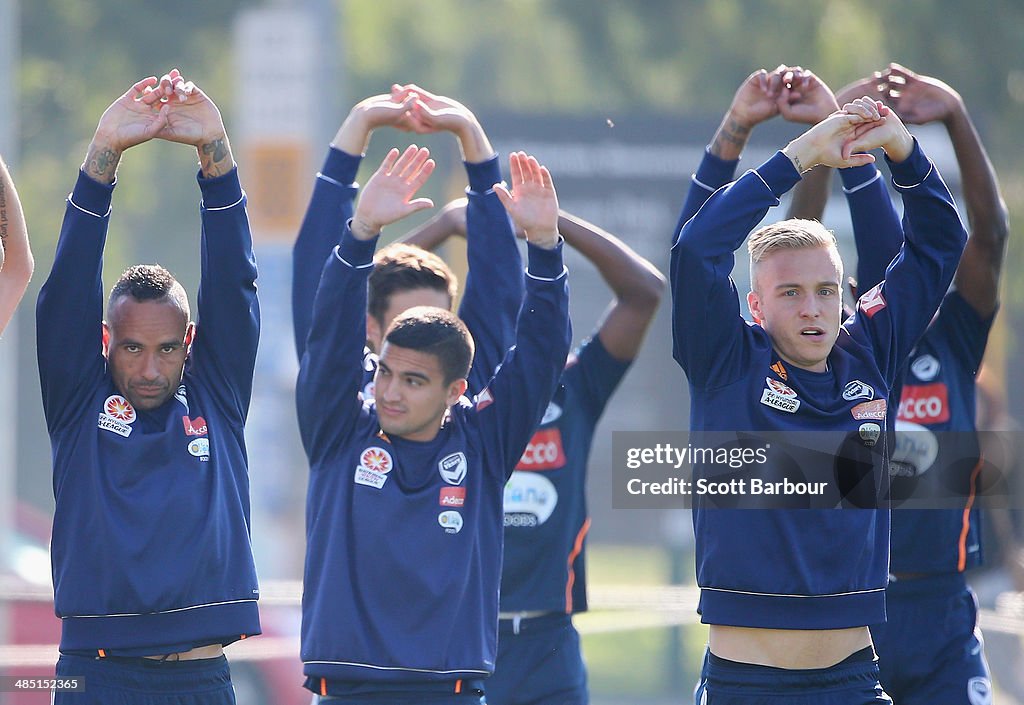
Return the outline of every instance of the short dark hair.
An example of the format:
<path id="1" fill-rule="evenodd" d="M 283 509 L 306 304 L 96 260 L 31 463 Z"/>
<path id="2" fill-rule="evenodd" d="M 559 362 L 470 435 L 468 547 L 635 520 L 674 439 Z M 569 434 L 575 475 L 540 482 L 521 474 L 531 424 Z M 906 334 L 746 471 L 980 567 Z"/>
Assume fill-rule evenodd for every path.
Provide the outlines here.
<path id="1" fill-rule="evenodd" d="M 391 297 L 394 293 L 424 288 L 436 290 L 447 295 L 450 301 L 454 301 L 457 291 L 457 279 L 445 262 L 438 256 L 419 247 L 401 243 L 394 243 L 380 250 L 374 257 L 374 269 L 369 278 L 368 291 L 368 313 L 380 323 L 384 323 L 383 318 L 390 304 Z"/>
<path id="2" fill-rule="evenodd" d="M 183 287 L 167 269 L 157 263 L 152 265 L 133 265 L 123 272 L 111 290 L 107 306 L 108 318 L 113 305 L 121 298 L 130 297 L 137 301 L 160 301 L 165 300 L 181 309 L 187 319 L 191 316 L 187 295 Z"/>
<path id="3" fill-rule="evenodd" d="M 465 324 L 452 312 L 432 306 L 417 306 L 403 312 L 394 318 L 384 337 L 384 342 L 396 346 L 434 355 L 439 361 L 445 377 L 444 383 L 448 384 L 458 379 L 467 377 L 474 357 L 475 344 Z"/>

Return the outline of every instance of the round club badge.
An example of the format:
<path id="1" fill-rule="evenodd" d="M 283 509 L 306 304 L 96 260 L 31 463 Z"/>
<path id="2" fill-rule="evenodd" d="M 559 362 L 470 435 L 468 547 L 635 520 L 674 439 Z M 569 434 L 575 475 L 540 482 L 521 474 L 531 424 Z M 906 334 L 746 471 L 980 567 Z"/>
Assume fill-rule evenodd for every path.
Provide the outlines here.
<path id="1" fill-rule="evenodd" d="M 137 416 L 133 406 L 123 396 L 115 394 L 108 397 L 104 403 L 104 413 L 108 416 L 120 422 L 127 424 L 131 424 L 136 420 Z"/>
<path id="2" fill-rule="evenodd" d="M 383 448 L 374 446 L 368 448 L 363 451 L 360 457 L 360 467 L 377 472 L 386 474 L 392 469 L 393 465 L 392 458 L 389 452 Z"/>

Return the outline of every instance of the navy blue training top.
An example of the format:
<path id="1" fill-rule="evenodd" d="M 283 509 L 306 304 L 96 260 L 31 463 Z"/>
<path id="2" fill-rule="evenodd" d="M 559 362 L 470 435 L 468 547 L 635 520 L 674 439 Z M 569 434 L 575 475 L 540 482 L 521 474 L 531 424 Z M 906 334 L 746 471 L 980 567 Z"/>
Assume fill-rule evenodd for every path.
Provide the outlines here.
<path id="1" fill-rule="evenodd" d="M 905 244 L 881 285 L 861 296 L 856 314 L 843 324 L 828 360 L 828 372 L 814 373 L 783 364 L 762 327 L 742 320 L 736 290 L 730 278 L 735 251 L 758 222 L 800 178 L 789 159 L 781 152 L 703 200 L 710 185 L 697 174 L 686 208 L 700 210 L 683 213 L 671 257 L 674 357 L 687 374 L 691 393 L 691 431 L 740 431 L 827 432 L 855 438 L 864 417 L 885 424 L 885 404 L 902 362 L 929 321 L 953 275 L 966 235 L 944 183 L 917 144 L 906 161 L 891 165 L 895 184 L 905 200 Z M 732 510 L 707 508 L 698 496 L 693 511 L 696 539 L 697 579 L 701 594 L 699 610 L 705 623 L 763 628 L 830 629 L 868 625 L 884 620 L 884 593 L 888 571 L 889 516 L 885 510 Z M 852 382 L 871 397 L 869 409 L 863 399 L 844 393 Z M 885 441 L 873 452 L 885 472 Z"/>
<path id="2" fill-rule="evenodd" d="M 56 613 L 62 620 L 61 651 L 126 655 L 164 654 L 216 643 L 225 644 L 260 632 L 257 604 L 259 591 L 249 540 L 249 490 L 243 430 L 249 403 L 259 332 L 256 270 L 243 194 L 234 169 L 222 177 L 198 180 L 202 193 L 202 275 L 198 298 L 197 331 L 177 394 L 153 411 L 135 410 L 115 387 L 103 354 L 100 333 L 103 314 L 102 261 L 113 187 L 100 184 L 82 173 L 68 201 L 53 268 L 40 293 L 37 308 L 37 346 L 44 411 L 52 448 L 55 513 L 51 548 Z"/>
<path id="3" fill-rule="evenodd" d="M 983 557 L 979 512 L 974 501 L 980 479 L 981 461 L 976 429 L 976 379 L 994 317 L 982 318 L 956 290 L 947 293 L 936 315 L 908 359 L 891 413 L 897 414 L 890 491 L 893 505 L 890 566 L 893 573 L 941 573 L 962 571 L 981 564 Z M 903 234 L 891 200 L 874 165 L 840 171 L 854 226 L 858 255 L 858 285 L 869 289 L 884 277 L 885 267 L 899 250 Z M 921 509 L 901 508 L 903 502 L 932 503 L 935 508 Z"/>
<path id="4" fill-rule="evenodd" d="M 571 342 L 567 289 L 560 247 L 548 252 L 529 245 L 529 276 L 514 343 L 496 375 L 472 403 L 464 398 L 454 406 L 435 439 L 420 443 L 389 437 L 380 430 L 373 401 L 358 398 L 363 379 L 361 364 L 366 311 L 366 283 L 376 242 L 355 241 L 346 225 L 341 242 L 323 269 L 297 388 L 298 419 L 311 470 L 307 507 L 307 542 L 301 652 L 306 675 L 332 693 L 332 683 L 418 683 L 484 677 L 493 671 L 496 651 L 498 599 L 502 549 L 502 497 L 504 484 L 555 391 Z"/>
<path id="5" fill-rule="evenodd" d="M 546 410 L 540 426 L 529 442 L 505 488 L 504 497 L 505 553 L 501 587 L 501 608 L 502 612 L 549 611 L 572 613 L 586 611 L 585 539 L 590 525 L 586 502 L 586 486 L 588 463 L 595 428 L 608 401 L 631 363 L 611 357 L 595 332 L 570 359 L 561 378 L 561 385 Z"/>

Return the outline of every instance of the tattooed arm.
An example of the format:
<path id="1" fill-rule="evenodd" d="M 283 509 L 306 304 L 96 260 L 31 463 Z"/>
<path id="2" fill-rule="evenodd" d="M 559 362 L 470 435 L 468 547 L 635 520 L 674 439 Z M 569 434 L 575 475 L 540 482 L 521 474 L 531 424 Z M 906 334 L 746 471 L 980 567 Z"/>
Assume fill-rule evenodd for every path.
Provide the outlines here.
<path id="1" fill-rule="evenodd" d="M 0 334 L 13 315 L 15 308 L 22 297 L 31 277 L 34 265 L 28 239 L 27 230 L 19 198 L 5 163 L 0 157 Z"/>
<path id="2" fill-rule="evenodd" d="M 746 78 L 737 90 L 729 109 L 725 115 L 708 148 L 709 153 L 723 160 L 735 160 L 739 158 L 755 126 L 779 114 L 779 99 L 783 91 L 783 78 L 792 69 L 783 65 L 770 72 L 763 69 L 756 71 Z"/>
<path id="3" fill-rule="evenodd" d="M 154 77 L 148 77 L 138 82 L 109 106 L 100 119 L 81 170 L 94 181 L 108 185 L 114 182 L 118 163 L 124 150 L 154 138 L 166 127 L 167 121 L 168 104 L 163 99 L 165 95 L 165 86 Z"/>
<path id="4" fill-rule="evenodd" d="M 190 144 L 196 147 L 203 178 L 212 178 L 224 175 L 235 167 L 226 132 L 219 110 L 210 98 L 191 81 L 187 81 L 176 68 L 161 79 L 160 88 L 163 92 L 168 106 L 166 125 L 156 137 L 170 141 Z"/>

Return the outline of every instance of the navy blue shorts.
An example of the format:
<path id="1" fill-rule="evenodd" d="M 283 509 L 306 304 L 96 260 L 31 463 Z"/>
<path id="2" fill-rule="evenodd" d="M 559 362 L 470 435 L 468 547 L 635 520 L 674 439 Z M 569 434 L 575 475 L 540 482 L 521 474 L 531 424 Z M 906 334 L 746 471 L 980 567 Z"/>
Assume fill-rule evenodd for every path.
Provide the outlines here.
<path id="1" fill-rule="evenodd" d="M 85 692 L 57 692 L 53 701 L 55 705 L 236 705 L 226 657 L 186 661 L 160 661 L 142 658 L 102 658 L 62 654 L 57 662 L 56 676 L 67 678 L 76 677 L 84 679 Z"/>
<path id="2" fill-rule="evenodd" d="M 869 647 L 854 654 L 842 662 L 829 668 L 794 670 L 739 663 L 719 658 L 712 654 L 706 653 L 700 681 L 694 695 L 696 705 L 892 705 L 892 701 L 884 692 L 878 681 L 878 669 Z"/>
<path id="3" fill-rule="evenodd" d="M 494 674 L 485 681 L 487 705 L 586 705 L 589 701 L 586 669 L 582 658 L 579 635 L 572 623 L 570 615 L 556 613 L 519 621 L 518 633 L 512 620 L 499 620 L 498 653 Z"/>
<path id="4" fill-rule="evenodd" d="M 900 705 L 983 705 L 991 702 L 991 681 L 980 632 L 977 628 L 977 601 L 960 572 L 902 581 L 891 581 L 886 593 L 888 623 L 870 628 L 879 658 L 880 678 L 886 690 Z"/>

